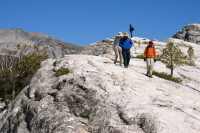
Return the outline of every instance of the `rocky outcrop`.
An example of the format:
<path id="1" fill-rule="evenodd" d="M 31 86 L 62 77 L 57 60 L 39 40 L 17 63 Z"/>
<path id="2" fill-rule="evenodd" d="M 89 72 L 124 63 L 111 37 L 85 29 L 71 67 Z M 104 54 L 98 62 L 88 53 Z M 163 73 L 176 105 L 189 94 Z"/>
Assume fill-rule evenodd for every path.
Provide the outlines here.
<path id="1" fill-rule="evenodd" d="M 112 50 L 112 47 L 113 39 L 106 39 L 102 40 L 102 41 L 91 44 L 84 48 L 81 52 L 81 54 L 86 55 L 92 55 L 99 56 L 103 56 L 108 53 L 108 54 L 112 53 L 110 51 L 110 47 Z"/>
<path id="2" fill-rule="evenodd" d="M 64 55 L 69 54 L 79 54 L 82 50 L 85 47 L 64 42 L 64 41 L 59 40 L 47 35 L 35 32 L 27 32 L 21 29 L 6 29 L 4 30 L 0 30 L 0 54 L 3 55 L 7 55 L 9 51 L 16 51 L 17 49 L 16 45 L 19 44 L 23 45 L 25 44 L 33 46 L 34 44 L 38 44 L 44 48 L 46 48 L 48 53 L 49 57 L 54 58 L 62 58 Z M 30 50 L 28 47 L 26 51 L 28 51 Z"/>
<path id="3" fill-rule="evenodd" d="M 182 39 L 184 40 L 184 35 L 185 37 L 186 30 L 189 30 L 190 35 L 191 34 L 190 38 L 190 42 L 198 44 L 200 44 L 200 24 L 189 24 L 187 25 L 180 30 L 181 31 L 176 32 L 173 36 L 173 38 Z"/>
<path id="4" fill-rule="evenodd" d="M 85 133 L 172 133 L 199 133 L 200 129 L 200 95 L 199 91 L 195 90 L 188 86 L 178 84 L 159 78 L 155 76 L 151 79 L 145 76 L 145 62 L 139 59 L 131 59 L 131 63 L 128 69 L 123 68 L 118 65 L 114 65 L 112 60 L 106 57 L 83 55 L 67 55 L 63 58 L 59 59 L 46 59 L 41 65 L 41 67 L 32 79 L 30 84 L 20 93 L 1 119 L 0 128 L 0 132 L 5 133 L 9 132 L 32 133 L 39 132 Z M 70 72 L 68 75 L 64 75 L 57 77 L 53 76 L 60 67 L 69 68 Z M 161 68 L 161 64 L 157 61 L 158 65 L 155 69 Z"/>

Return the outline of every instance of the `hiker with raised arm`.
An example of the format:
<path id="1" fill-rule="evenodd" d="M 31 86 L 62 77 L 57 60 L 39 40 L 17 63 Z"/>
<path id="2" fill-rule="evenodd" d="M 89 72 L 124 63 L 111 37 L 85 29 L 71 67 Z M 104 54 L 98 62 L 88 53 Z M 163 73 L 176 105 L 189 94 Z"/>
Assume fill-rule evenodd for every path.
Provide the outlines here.
<path id="1" fill-rule="evenodd" d="M 130 29 L 129 30 L 131 35 L 131 39 L 133 36 L 132 35 L 132 31 L 134 31 L 134 29 L 130 23 Z"/>

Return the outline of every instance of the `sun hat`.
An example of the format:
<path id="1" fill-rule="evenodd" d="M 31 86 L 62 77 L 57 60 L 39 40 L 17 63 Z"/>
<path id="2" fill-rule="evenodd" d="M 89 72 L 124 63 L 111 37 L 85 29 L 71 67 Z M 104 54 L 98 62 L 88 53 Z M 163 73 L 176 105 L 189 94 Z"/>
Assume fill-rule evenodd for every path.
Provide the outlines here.
<path id="1" fill-rule="evenodd" d="M 148 42 L 153 44 L 153 41 L 151 40 Z"/>
<path id="2" fill-rule="evenodd" d="M 124 36 L 128 37 L 129 33 L 128 35 L 128 32 L 124 32 L 123 36 L 126 37 Z"/>
<path id="3" fill-rule="evenodd" d="M 120 36 L 118 37 L 123 36 L 122 32 L 117 32 L 119 33 L 115 36 Z"/>

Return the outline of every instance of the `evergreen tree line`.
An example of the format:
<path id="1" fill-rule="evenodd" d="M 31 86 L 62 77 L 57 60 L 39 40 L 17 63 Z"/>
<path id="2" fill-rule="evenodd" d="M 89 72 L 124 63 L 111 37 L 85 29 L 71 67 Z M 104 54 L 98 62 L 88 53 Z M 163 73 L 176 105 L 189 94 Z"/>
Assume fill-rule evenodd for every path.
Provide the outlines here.
<path id="1" fill-rule="evenodd" d="M 19 93 L 25 86 L 29 84 L 30 80 L 39 68 L 42 61 L 48 58 L 47 52 L 45 48 L 41 48 L 36 44 L 32 47 L 29 45 L 23 44 L 25 45 L 18 44 L 17 47 L 17 51 L 10 51 L 8 56 L 1 56 L 0 69 L 0 96 L 1 102 L 4 102 L 6 106 L 3 108 L 7 108 L 8 104 L 12 102 Z M 27 48 L 32 51 L 29 51 L 27 54 Z"/>

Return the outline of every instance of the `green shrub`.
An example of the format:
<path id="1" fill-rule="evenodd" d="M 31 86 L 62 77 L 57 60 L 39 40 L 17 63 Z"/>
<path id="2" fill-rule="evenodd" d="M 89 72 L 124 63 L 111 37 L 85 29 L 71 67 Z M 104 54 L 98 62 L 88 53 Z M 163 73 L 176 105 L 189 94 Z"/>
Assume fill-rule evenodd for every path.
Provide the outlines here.
<path id="1" fill-rule="evenodd" d="M 55 72 L 54 76 L 58 77 L 62 75 L 68 74 L 69 73 L 69 69 L 67 68 L 62 67 L 57 70 Z"/>
<path id="2" fill-rule="evenodd" d="M 134 56 L 131 58 L 136 58 L 143 59 L 144 58 L 143 54 L 141 54 L 134 57 Z"/>
<path id="3" fill-rule="evenodd" d="M 153 75 L 154 75 L 161 78 L 172 81 L 177 83 L 181 83 L 182 81 L 182 79 L 180 78 L 176 78 L 171 76 L 171 75 L 161 72 L 162 73 L 154 71 L 153 70 Z"/>
<path id="4" fill-rule="evenodd" d="M 35 101 L 40 101 L 42 99 L 39 97 L 35 97 Z"/>

